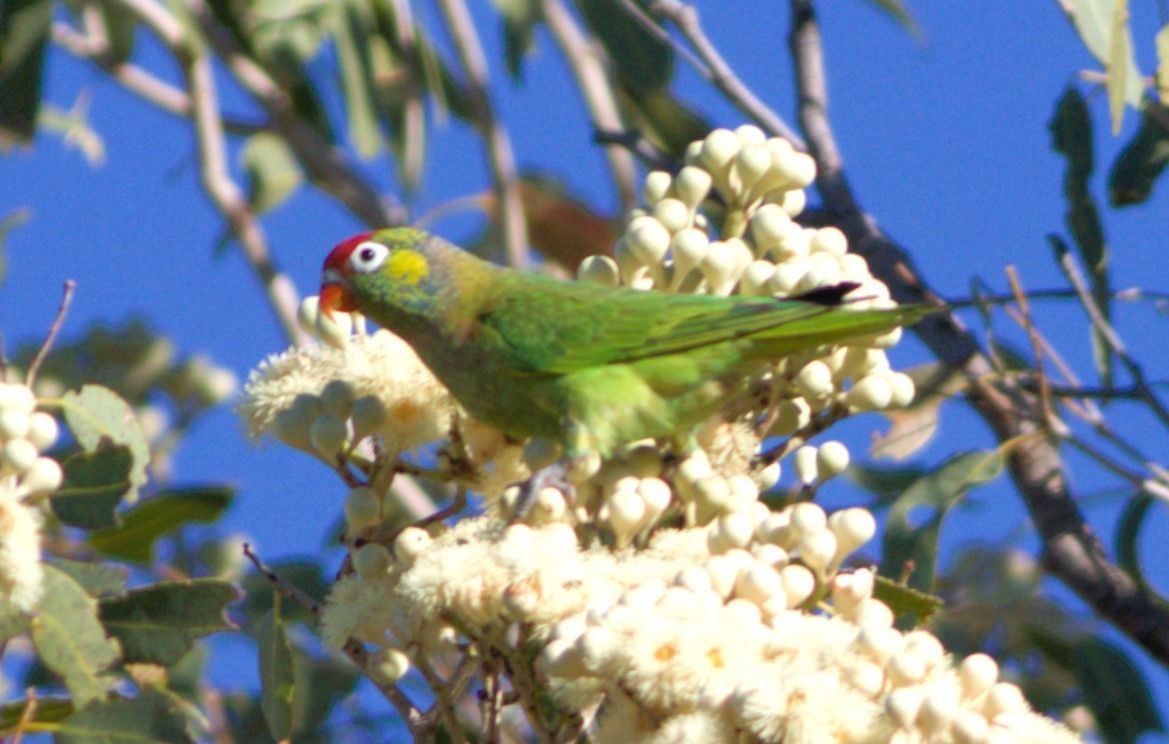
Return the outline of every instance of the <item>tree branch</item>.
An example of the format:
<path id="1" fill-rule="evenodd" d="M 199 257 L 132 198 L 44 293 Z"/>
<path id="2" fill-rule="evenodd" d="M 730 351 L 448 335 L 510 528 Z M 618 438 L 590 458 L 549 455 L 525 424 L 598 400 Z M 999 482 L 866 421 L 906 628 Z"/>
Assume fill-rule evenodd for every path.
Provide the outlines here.
<path id="1" fill-rule="evenodd" d="M 1169 663 L 1169 613 L 1138 587 L 1133 578 L 1109 561 L 1104 549 L 1079 510 L 1067 488 L 1059 452 L 1034 421 L 1038 398 L 1011 380 L 997 377 L 972 335 L 950 316 L 933 314 L 913 328 L 941 361 L 962 368 L 972 383 L 968 399 L 1002 441 L 1017 440 L 1008 457 L 1009 470 L 1044 542 L 1043 565 L 1105 618 L 1136 641 L 1162 663 Z M 811 0 L 793 0 L 790 43 L 799 94 L 799 120 L 818 168 L 817 187 L 832 222 L 848 236 L 852 248 L 866 258 L 874 274 L 886 283 L 897 301 L 938 303 L 938 298 L 926 287 L 905 250 L 892 242 L 871 217 L 861 211 L 844 175 L 841 160 L 827 116 L 827 97 L 819 32 Z"/>

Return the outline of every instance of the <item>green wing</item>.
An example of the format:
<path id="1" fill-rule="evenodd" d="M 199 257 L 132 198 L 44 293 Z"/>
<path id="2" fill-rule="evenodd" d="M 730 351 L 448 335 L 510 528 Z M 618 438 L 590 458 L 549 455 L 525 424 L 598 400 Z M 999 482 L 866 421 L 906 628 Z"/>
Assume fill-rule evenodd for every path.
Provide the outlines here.
<path id="1" fill-rule="evenodd" d="M 746 345 L 754 357 L 778 356 L 799 349 L 890 330 L 914 314 L 912 309 L 862 311 L 807 302 L 750 297 L 718 297 L 634 290 L 560 281 L 541 276 L 514 274 L 493 302 L 478 317 L 480 328 L 507 357 L 511 367 L 534 373 L 563 374 L 607 364 L 630 362 L 748 338 L 754 343 Z"/>

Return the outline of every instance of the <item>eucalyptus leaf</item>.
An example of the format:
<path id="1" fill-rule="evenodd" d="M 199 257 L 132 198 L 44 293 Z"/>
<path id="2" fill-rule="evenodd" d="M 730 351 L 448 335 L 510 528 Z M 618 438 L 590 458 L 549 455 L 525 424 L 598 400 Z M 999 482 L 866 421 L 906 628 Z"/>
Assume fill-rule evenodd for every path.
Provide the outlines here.
<path id="1" fill-rule="evenodd" d="M 145 565 L 154 563 L 154 546 L 158 539 L 188 523 L 215 523 L 231 503 L 233 496 L 232 491 L 225 487 L 202 487 L 162 492 L 122 514 L 121 525 L 100 530 L 91 535 L 88 542 L 93 549 L 106 555 Z"/>
<path id="2" fill-rule="evenodd" d="M 112 681 L 104 673 L 120 656 L 118 641 L 109 638 L 98 619 L 97 601 L 88 595 L 83 587 L 62 571 L 48 564 L 44 568 L 44 593 L 36 610 L 36 617 L 32 627 L 32 639 L 43 663 L 62 678 L 78 706 L 83 706 L 103 695 Z"/>
<path id="3" fill-rule="evenodd" d="M 35 705 L 27 722 L 34 723 L 54 723 L 60 721 L 74 712 L 73 702 L 67 698 L 45 697 L 38 696 Z M 18 726 L 21 720 L 27 713 L 28 703 L 24 699 L 0 705 L 0 734 L 11 736 L 21 730 Z"/>
<path id="4" fill-rule="evenodd" d="M 60 722 L 54 729 L 58 744 L 184 744 L 193 740 L 187 731 L 186 714 L 181 701 L 160 690 L 147 688 L 134 697 L 95 702 L 82 708 Z"/>
<path id="5" fill-rule="evenodd" d="M 49 560 L 50 564 L 68 575 L 75 581 L 92 597 L 98 597 L 105 594 L 121 591 L 129 576 L 129 571 L 122 567 L 110 564 L 96 563 L 77 561 L 59 557 L 54 557 Z"/>
<path id="6" fill-rule="evenodd" d="M 1100 638 L 1088 638 L 1077 644 L 1075 651 L 1075 670 L 1081 692 L 1098 725 L 1105 741 L 1114 742 L 1135 742 L 1146 732 L 1164 732 L 1165 728 L 1152 697 L 1147 680 L 1127 654 L 1115 645 Z"/>
<path id="7" fill-rule="evenodd" d="M 1057 4 L 1065 11 L 1081 39 L 1091 54 L 1103 65 L 1109 68 L 1114 13 L 1118 0 L 1068 0 Z M 1129 39 L 1127 56 L 1124 62 L 1124 98 L 1127 103 L 1135 107 L 1140 103 L 1143 93 L 1142 86 L 1142 76 L 1136 64 Z"/>
<path id="8" fill-rule="evenodd" d="M 295 689 L 292 653 L 279 612 L 281 603 L 277 601 L 276 605 L 262 617 L 257 625 L 256 634 L 259 647 L 261 682 L 261 707 L 270 733 L 276 741 L 287 739 L 291 735 L 293 715 L 292 701 Z"/>
<path id="9" fill-rule="evenodd" d="M 617 0 L 577 0 L 577 5 L 586 23 L 604 47 L 613 63 L 618 82 L 638 94 L 666 88 L 673 74 L 673 52 L 667 43 L 652 34 L 627 12 Z M 634 0 L 645 13 L 650 4 L 647 0 Z"/>
<path id="10" fill-rule="evenodd" d="M 1126 145 L 1113 165 L 1109 175 L 1109 191 L 1110 201 L 1113 206 L 1121 207 L 1145 203 L 1151 195 L 1155 183 L 1169 163 L 1169 129 L 1162 123 L 1169 114 L 1169 108 L 1150 102 L 1143 113 L 1141 126 L 1133 137 Z"/>
<path id="11" fill-rule="evenodd" d="M 53 4 L 51 0 L 7 0 L 0 4 L 0 101 L 5 102 L 0 108 L 0 149 L 13 142 L 28 143 L 34 137 L 41 96 L 44 61 L 51 25 Z"/>
<path id="12" fill-rule="evenodd" d="M 248 173 L 250 186 L 248 198 L 253 211 L 258 215 L 276 208 L 291 196 L 304 181 L 304 174 L 295 155 L 282 137 L 274 133 L 265 131 L 250 136 L 245 143 L 240 156 L 243 166 Z"/>
<path id="13" fill-rule="evenodd" d="M 113 444 L 104 439 L 93 452 L 75 452 L 62 463 L 63 485 L 50 496 L 50 505 L 55 515 L 65 524 L 86 529 L 100 529 L 116 525 L 118 521 L 116 510 L 119 504 L 133 489 L 132 477 L 133 457 L 128 447 Z"/>
<path id="14" fill-rule="evenodd" d="M 110 634 L 121 641 L 125 661 L 137 663 L 150 663 L 168 666 L 177 662 L 190 651 L 196 639 L 217 632 L 232 630 L 236 627 L 225 615 L 225 607 L 239 597 L 238 591 L 229 583 L 214 579 L 196 579 L 187 581 L 165 581 L 100 600 L 100 619 Z"/>
<path id="15" fill-rule="evenodd" d="M 130 486 L 125 497 L 129 504 L 137 500 L 137 490 L 147 482 L 146 471 L 150 461 L 149 445 L 132 408 L 119 395 L 109 388 L 98 385 L 84 385 L 79 391 L 67 393 L 64 397 L 63 406 L 66 419 L 75 438 L 86 451 L 93 452 L 98 448 L 104 438 L 129 448 L 132 458 L 129 480 Z"/>

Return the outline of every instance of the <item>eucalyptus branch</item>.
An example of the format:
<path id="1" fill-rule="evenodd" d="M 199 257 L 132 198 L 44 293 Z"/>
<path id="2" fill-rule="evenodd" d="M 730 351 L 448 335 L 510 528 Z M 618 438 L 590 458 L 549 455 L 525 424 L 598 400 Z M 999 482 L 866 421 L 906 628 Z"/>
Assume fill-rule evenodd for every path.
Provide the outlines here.
<path id="1" fill-rule="evenodd" d="M 391 0 L 396 23 L 397 42 L 401 48 L 403 58 L 407 60 L 412 78 L 406 90 L 406 98 L 402 126 L 403 141 L 407 143 L 422 142 L 425 124 L 425 110 L 422 98 L 423 87 L 416 79 L 421 76 L 418 67 L 417 44 L 414 21 L 409 0 Z M 400 170 L 402 174 L 402 181 L 408 184 L 415 183 L 419 180 L 423 165 L 424 148 L 406 147 L 401 156 Z"/>
<path id="2" fill-rule="evenodd" d="M 624 127 L 611 81 L 602 64 L 604 52 L 583 33 L 562 0 L 540 0 L 541 12 L 575 78 L 589 111 L 595 130 L 616 131 Z M 636 167 L 630 151 L 615 145 L 605 147 L 621 207 L 621 214 L 626 217 L 637 204 Z"/>
<path id="3" fill-rule="evenodd" d="M 1169 611 L 1143 592 L 1133 578 L 1111 562 L 1069 493 L 1058 451 L 1048 437 L 1034 436 L 1038 426 L 1027 413 L 1036 410 L 1036 398 L 1008 379 L 997 377 L 972 335 L 950 315 L 936 313 L 918 322 L 914 330 L 942 362 L 962 368 L 971 383 L 968 399 L 1002 441 L 1019 441 L 1010 451 L 1007 465 L 1044 543 L 1044 566 L 1104 617 L 1163 663 L 1169 663 Z M 811 0 L 791 0 L 792 16 L 790 43 L 800 101 L 799 120 L 808 141 L 808 150 L 818 164 L 817 188 L 824 203 L 823 212 L 846 234 L 853 249 L 865 257 L 874 275 L 886 283 L 897 301 L 939 303 L 936 297 L 925 285 L 905 250 L 885 236 L 874 219 L 860 209 L 846 179 L 827 113 L 827 98 L 820 36 Z"/>
<path id="4" fill-rule="evenodd" d="M 474 127 L 485 141 L 495 191 L 504 249 L 508 265 L 522 268 L 528 261 L 528 239 L 519 181 L 510 139 L 506 129 L 496 115 L 489 93 L 489 73 L 485 55 L 468 8 L 464 0 L 438 0 L 446 25 L 466 77 Z"/>
<path id="5" fill-rule="evenodd" d="M 62 328 L 73 298 L 76 285 L 73 280 L 65 280 L 61 303 L 44 341 L 39 348 L 26 373 L 25 384 L 31 388 L 35 382 L 38 373 Z"/>
<path id="6" fill-rule="evenodd" d="M 596 130 L 593 137 L 595 142 L 606 145 L 617 145 L 623 147 L 640 160 L 651 170 L 662 170 L 673 173 L 680 169 L 681 164 L 664 152 L 659 149 L 638 131 L 634 130 Z"/>

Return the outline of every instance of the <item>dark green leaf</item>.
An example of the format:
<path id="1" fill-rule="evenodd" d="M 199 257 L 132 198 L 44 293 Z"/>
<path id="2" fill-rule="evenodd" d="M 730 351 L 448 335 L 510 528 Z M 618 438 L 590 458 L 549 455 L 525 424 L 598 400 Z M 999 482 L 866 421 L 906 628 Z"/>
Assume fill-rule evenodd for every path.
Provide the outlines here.
<path id="1" fill-rule="evenodd" d="M 58 724 L 56 731 L 58 744 L 182 744 L 192 741 L 186 730 L 186 717 L 181 702 L 157 689 L 145 689 L 137 697 L 96 702 L 81 709 Z"/>
<path id="2" fill-rule="evenodd" d="M 107 637 L 97 615 L 97 602 L 75 581 L 66 574 L 50 565 L 45 565 L 44 593 L 37 609 L 32 629 L 32 638 L 42 661 L 62 678 L 77 704 L 82 706 L 104 694 L 109 682 L 102 674 L 120 656 L 117 642 Z"/>
<path id="3" fill-rule="evenodd" d="M 1099 638 L 1089 638 L 1076 645 L 1076 674 L 1086 703 L 1096 719 L 1105 740 L 1111 742 L 1136 742 L 1144 732 L 1161 732 L 1165 730 L 1151 695 L 1145 678 L 1126 653 L 1114 645 Z"/>
<path id="4" fill-rule="evenodd" d="M 1150 102 L 1146 106 L 1140 128 L 1123 150 L 1113 165 L 1109 175 L 1109 190 L 1111 205 L 1118 207 L 1144 203 L 1150 197 L 1154 184 L 1169 163 L 1169 131 L 1161 122 L 1163 117 L 1169 116 L 1169 108 Z"/>
<path id="5" fill-rule="evenodd" d="M 279 741 L 288 738 L 292 729 L 292 703 L 294 691 L 294 674 L 291 650 L 279 612 L 280 603 L 278 598 L 276 605 L 260 619 L 256 631 L 260 654 L 260 667 L 262 688 L 261 706 L 269 731 L 274 739 Z"/>
<path id="6" fill-rule="evenodd" d="M 88 451 L 94 451 L 104 437 L 115 443 L 129 447 L 133 460 L 130 476 L 131 488 L 126 497 L 130 504 L 137 499 L 137 491 L 147 480 L 146 470 L 150 460 L 149 444 L 131 407 L 117 393 L 106 387 L 98 385 L 84 385 L 80 391 L 67 393 L 64 398 L 64 413 L 70 428 L 79 443 Z"/>
<path id="7" fill-rule="evenodd" d="M 122 64 L 129 61 L 133 52 L 136 31 L 138 23 L 137 16 L 127 8 L 117 3 L 103 3 L 99 6 L 105 26 L 108 43 L 106 58 L 111 65 Z"/>
<path id="8" fill-rule="evenodd" d="M 6 273 L 6 261 L 4 247 L 5 242 L 9 231 L 27 222 L 31 217 L 32 213 L 30 209 L 26 208 L 21 208 L 10 213 L 0 221 L 0 283 L 1 285 Z"/>
<path id="9" fill-rule="evenodd" d="M 900 496 L 915 482 L 928 472 L 918 467 L 880 467 L 864 465 L 850 465 L 844 474 L 847 478 L 860 487 L 877 495 L 882 505 L 887 506 Z"/>
<path id="10" fill-rule="evenodd" d="M 169 690 L 197 705 L 203 703 L 203 677 L 209 653 L 206 644 L 195 644 L 192 649 L 168 669 L 167 680 Z"/>
<path id="11" fill-rule="evenodd" d="M 504 44 L 507 67 L 512 78 L 518 81 L 522 76 L 522 64 L 524 58 L 532 48 L 534 28 L 540 19 L 540 11 L 537 3 L 532 0 L 491 0 L 504 19 Z"/>
<path id="12" fill-rule="evenodd" d="M 353 665 L 342 659 L 328 658 L 314 658 L 293 646 L 293 660 L 295 672 L 295 686 L 293 702 L 295 738 L 299 741 L 312 741 L 321 739 L 321 730 L 328 720 L 336 704 L 343 701 L 351 695 L 360 676 Z"/>
<path id="13" fill-rule="evenodd" d="M 369 64 L 369 32 L 371 20 L 368 16 L 368 6 L 357 0 L 339 0 L 333 7 L 333 33 L 340 67 L 349 135 L 357 151 L 362 157 L 371 158 L 381 149 L 382 143 Z"/>
<path id="14" fill-rule="evenodd" d="M 607 51 L 613 63 L 618 80 L 624 86 L 639 94 L 662 89 L 668 85 L 673 73 L 673 52 L 667 43 L 650 33 L 615 0 L 576 0 L 585 21 Z M 651 3 L 646 0 L 635 0 L 644 11 Z"/>
<path id="15" fill-rule="evenodd" d="M 285 201 L 304 182 L 304 176 L 296 157 L 282 137 L 271 132 L 260 132 L 248 138 L 241 152 L 241 161 L 249 176 L 249 202 L 257 215 L 270 211 Z"/>
<path id="16" fill-rule="evenodd" d="M 153 563 L 153 546 L 158 539 L 187 523 L 212 523 L 218 520 L 233 498 L 232 490 L 225 487 L 204 487 L 162 492 L 123 514 L 121 525 L 100 530 L 90 536 L 89 543 L 92 548 L 106 555 L 145 565 Z"/>
<path id="17" fill-rule="evenodd" d="M 66 698 L 38 697 L 30 721 L 37 723 L 51 723 L 60 721 L 72 713 L 73 709 L 72 701 Z M 25 700 L 0 705 L 0 733 L 6 736 L 14 734 L 27 705 Z"/>
<path id="18" fill-rule="evenodd" d="M 953 456 L 935 470 L 915 481 L 893 505 L 889 514 L 883 544 L 884 559 L 880 573 L 895 580 L 901 577 L 907 564 L 914 564 L 906 583 L 909 587 L 924 592 L 932 591 L 937 558 L 937 548 L 940 529 L 947 514 L 969 490 L 996 478 L 1002 470 L 1002 455 L 997 451 L 973 451 Z"/>
<path id="19" fill-rule="evenodd" d="M 122 590 L 129 575 L 128 570 L 119 566 L 108 564 L 81 562 L 58 557 L 54 557 L 49 561 L 51 565 L 67 574 L 93 597 Z"/>
<path id="20" fill-rule="evenodd" d="M 168 666 L 177 662 L 191 649 L 196 639 L 212 633 L 235 629 L 234 624 L 225 615 L 226 605 L 238 599 L 238 591 L 230 584 L 216 579 L 197 579 L 183 582 L 162 582 L 101 600 L 100 617 L 107 630 L 122 642 L 125 661 L 158 664 Z"/>
<path id="21" fill-rule="evenodd" d="M 53 512 L 63 523 L 86 529 L 99 529 L 117 524 L 116 507 L 132 488 L 131 477 L 133 458 L 129 448 L 104 441 L 94 452 L 76 452 L 62 463 L 64 478 L 62 487 L 51 495 L 50 502 Z"/>
<path id="22" fill-rule="evenodd" d="M 656 90 L 637 93 L 619 89 L 619 99 L 623 107 L 628 113 L 635 128 L 643 133 L 654 145 L 680 162 L 688 145 L 692 142 L 703 139 L 712 129 L 711 125 L 698 114 L 675 98 L 666 90 Z"/>
<path id="23" fill-rule="evenodd" d="M 35 132 L 37 114 L 40 104 L 44 59 L 52 17 L 52 0 L 7 0 L 0 4 L 0 101 L 5 102 L 0 108 L 0 148 L 12 142 L 26 143 L 31 141 Z"/>
<path id="24" fill-rule="evenodd" d="M 946 603 L 940 597 L 913 589 L 883 576 L 876 575 L 873 596 L 890 607 L 895 616 L 899 617 L 908 613 L 913 615 L 918 626 L 928 622 Z"/>
<path id="25" fill-rule="evenodd" d="M 869 2 L 888 15 L 901 25 L 915 37 L 921 38 L 921 31 L 916 21 L 909 12 L 905 5 L 899 0 L 869 0 Z"/>
<path id="26" fill-rule="evenodd" d="M 1065 192 L 1069 195 L 1087 191 L 1087 181 L 1094 168 L 1092 141 L 1092 121 L 1086 101 L 1075 87 L 1069 86 L 1059 100 L 1054 116 L 1049 126 L 1053 139 L 1053 149 L 1068 160 L 1065 178 Z"/>
<path id="27" fill-rule="evenodd" d="M 1155 593 L 1145 576 L 1138 553 L 1138 543 L 1140 531 L 1149 512 L 1150 507 L 1157 503 L 1155 497 L 1141 491 L 1132 497 L 1126 506 L 1116 529 L 1116 546 L 1118 563 L 1138 584 L 1146 592 Z"/>

